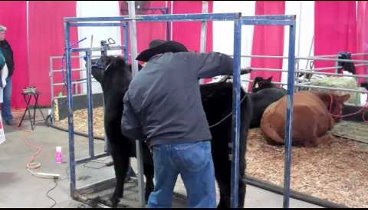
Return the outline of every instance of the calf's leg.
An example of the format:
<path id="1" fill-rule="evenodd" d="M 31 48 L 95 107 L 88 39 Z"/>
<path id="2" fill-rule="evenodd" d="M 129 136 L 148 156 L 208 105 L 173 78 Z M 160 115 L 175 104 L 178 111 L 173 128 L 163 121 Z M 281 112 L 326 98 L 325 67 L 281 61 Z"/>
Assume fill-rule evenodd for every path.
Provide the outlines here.
<path id="1" fill-rule="evenodd" d="M 110 199 L 113 207 L 117 207 L 118 204 L 120 200 L 123 196 L 124 188 L 124 181 L 126 177 L 127 173 L 127 170 L 129 166 L 129 155 L 127 152 L 119 151 L 119 148 L 112 148 L 111 154 L 112 156 L 114 167 L 116 179 L 116 184 L 114 192 L 111 198 Z"/>

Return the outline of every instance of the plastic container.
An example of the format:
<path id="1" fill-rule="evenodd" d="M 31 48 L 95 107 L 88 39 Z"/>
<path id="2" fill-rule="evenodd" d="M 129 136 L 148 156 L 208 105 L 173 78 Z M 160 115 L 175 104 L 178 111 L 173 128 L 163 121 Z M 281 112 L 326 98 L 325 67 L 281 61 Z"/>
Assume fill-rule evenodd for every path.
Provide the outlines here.
<path id="1" fill-rule="evenodd" d="M 62 148 L 61 146 L 57 146 L 56 148 L 55 159 L 56 163 L 61 164 L 63 162 L 62 155 Z"/>

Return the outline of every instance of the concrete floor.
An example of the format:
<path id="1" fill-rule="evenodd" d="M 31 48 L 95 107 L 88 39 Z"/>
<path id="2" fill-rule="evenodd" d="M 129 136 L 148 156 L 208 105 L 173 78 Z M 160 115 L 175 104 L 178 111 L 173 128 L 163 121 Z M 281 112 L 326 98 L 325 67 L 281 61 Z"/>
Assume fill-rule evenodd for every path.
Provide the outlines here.
<path id="1" fill-rule="evenodd" d="M 68 176 L 68 133 L 47 127 L 43 123 L 39 123 L 33 132 L 30 128 L 29 120 L 25 120 L 20 128 L 16 126 L 4 126 L 7 141 L 0 145 L 0 207 L 38 207 L 40 208 L 52 206 L 62 208 L 66 207 L 83 208 L 89 207 L 82 203 L 75 201 L 70 198 L 70 192 Z M 100 160 L 77 166 L 77 187 L 78 187 L 101 180 L 113 177 L 113 168 L 104 166 L 111 158 L 105 157 Z M 247 192 L 245 202 L 245 207 L 263 207 L 278 208 L 282 207 L 283 198 L 281 195 L 269 192 L 262 189 L 247 185 Z M 48 195 L 55 200 L 56 204 L 46 196 L 47 192 L 55 186 L 55 180 L 39 178 L 31 175 L 26 169 L 26 165 L 29 161 L 36 150 L 30 144 L 36 145 L 42 149 L 36 161 L 41 163 L 40 169 L 33 171 L 61 174 L 56 187 Z M 75 136 L 75 146 L 76 150 L 75 154 L 77 159 L 87 156 L 88 152 L 87 138 Z M 62 146 L 64 158 L 64 163 L 60 164 L 55 163 L 54 155 L 56 146 Z M 290 201 L 290 207 L 318 208 L 319 206 L 292 199 Z M 95 143 L 96 154 L 102 153 L 104 146 L 104 142 L 97 140 Z M 175 191 L 181 194 L 185 195 L 185 190 L 179 177 Z M 173 206 L 182 206 L 184 207 L 182 203 L 177 203 Z M 135 168 L 135 159 L 132 159 L 133 168 Z M 19 123 L 19 118 L 15 120 Z"/>

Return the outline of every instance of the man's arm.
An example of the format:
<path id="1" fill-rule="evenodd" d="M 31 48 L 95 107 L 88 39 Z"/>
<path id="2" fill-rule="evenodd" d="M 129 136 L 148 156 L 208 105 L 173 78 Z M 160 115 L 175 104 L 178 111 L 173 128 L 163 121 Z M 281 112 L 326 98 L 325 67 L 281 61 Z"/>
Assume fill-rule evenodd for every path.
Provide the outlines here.
<path id="1" fill-rule="evenodd" d="M 124 135 L 132 139 L 137 139 L 144 140 L 145 138 L 144 134 L 143 134 L 141 125 L 137 117 L 129 100 L 128 91 L 127 91 L 125 95 L 123 100 L 124 102 L 124 108 L 122 117 L 121 122 L 121 130 L 123 134 Z"/>
<path id="2" fill-rule="evenodd" d="M 198 77 L 202 78 L 218 76 L 219 75 L 232 75 L 233 73 L 233 59 L 229 56 L 225 54 L 217 52 L 214 52 L 210 53 L 203 53 L 197 54 L 196 60 L 199 64 L 198 69 Z"/>

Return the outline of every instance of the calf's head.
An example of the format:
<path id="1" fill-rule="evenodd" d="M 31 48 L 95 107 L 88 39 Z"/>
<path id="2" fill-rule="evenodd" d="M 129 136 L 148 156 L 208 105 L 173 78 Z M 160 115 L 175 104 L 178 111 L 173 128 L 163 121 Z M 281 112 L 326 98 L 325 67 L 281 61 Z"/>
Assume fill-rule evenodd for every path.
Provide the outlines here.
<path id="1" fill-rule="evenodd" d="M 272 88 L 276 86 L 272 83 L 272 76 L 270 77 L 266 79 L 265 79 L 261 77 L 256 77 L 254 80 L 253 86 L 252 88 L 252 92 L 256 92 L 263 89 L 268 88 Z"/>
<path id="2" fill-rule="evenodd" d="M 344 73 L 341 71 L 347 71 L 353 74 L 356 74 L 355 66 L 353 62 L 345 61 L 338 61 L 338 66 L 341 66 L 340 70 L 339 68 L 338 71 L 340 73 Z M 346 52 L 342 52 L 338 54 L 338 59 L 351 60 L 352 60 L 351 53 Z"/>
<path id="3" fill-rule="evenodd" d="M 93 76 L 101 85 L 104 92 L 110 90 L 122 90 L 126 88 L 129 84 L 132 77 L 131 72 L 131 65 L 126 63 L 122 57 L 118 56 L 119 57 L 111 56 L 102 56 L 97 59 L 92 59 L 91 64 L 91 72 Z"/>
<path id="4" fill-rule="evenodd" d="M 315 94 L 323 101 L 325 105 L 329 112 L 332 116 L 335 121 L 336 122 L 340 121 L 342 113 L 343 104 L 348 100 L 350 96 L 349 94 L 341 95 L 330 93 L 316 92 Z"/>

